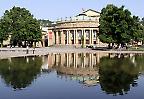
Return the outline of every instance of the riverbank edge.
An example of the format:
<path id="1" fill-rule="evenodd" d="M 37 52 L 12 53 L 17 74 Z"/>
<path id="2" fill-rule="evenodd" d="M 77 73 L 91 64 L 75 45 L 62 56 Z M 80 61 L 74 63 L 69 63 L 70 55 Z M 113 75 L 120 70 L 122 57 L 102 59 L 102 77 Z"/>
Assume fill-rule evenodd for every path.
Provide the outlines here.
<path id="1" fill-rule="evenodd" d="M 105 51 L 101 50 L 93 50 L 89 48 L 53 48 L 50 47 L 46 48 L 34 48 L 36 49 L 30 48 L 29 47 L 28 52 L 27 54 L 27 49 L 25 48 L 0 48 L 0 59 L 2 59 L 14 57 L 19 57 L 34 56 L 40 56 L 49 54 L 54 53 L 52 54 L 61 53 L 119 53 L 123 54 L 121 53 L 130 54 L 144 54 L 144 51 L 129 51 L 113 50 L 109 50 Z"/>

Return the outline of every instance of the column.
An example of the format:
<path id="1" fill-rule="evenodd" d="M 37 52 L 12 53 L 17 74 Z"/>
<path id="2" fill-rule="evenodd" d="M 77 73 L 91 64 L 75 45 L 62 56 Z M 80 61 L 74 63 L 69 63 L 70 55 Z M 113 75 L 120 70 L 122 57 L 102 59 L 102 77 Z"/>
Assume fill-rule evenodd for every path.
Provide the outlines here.
<path id="1" fill-rule="evenodd" d="M 97 64 L 100 63 L 100 53 L 97 53 Z"/>
<path id="2" fill-rule="evenodd" d="M 93 56 L 93 52 L 91 55 L 91 66 L 93 69 L 93 58 L 94 60 Z"/>
<path id="3" fill-rule="evenodd" d="M 85 68 L 85 64 L 86 60 L 85 61 L 86 55 L 84 52 L 84 59 L 83 64 L 83 68 Z"/>
<path id="4" fill-rule="evenodd" d="M 61 34 L 61 44 L 64 45 L 65 45 L 65 35 L 62 29 Z"/>
<path id="5" fill-rule="evenodd" d="M 63 67 L 65 59 L 65 54 L 61 53 L 63 54 L 60 54 L 61 58 L 61 64 Z"/>
<path id="6" fill-rule="evenodd" d="M 96 36 L 96 41 L 99 48 L 100 46 L 100 38 L 99 40 L 98 36 Z"/>
<path id="7" fill-rule="evenodd" d="M 76 41 L 75 37 L 76 38 L 75 30 L 73 30 L 74 32 L 73 31 L 74 35 L 73 33 L 74 37 L 73 39 L 74 41 L 74 46 L 76 44 L 75 40 Z"/>
<path id="8" fill-rule="evenodd" d="M 89 40 L 90 46 L 92 43 L 92 32 L 90 28 L 89 33 L 90 33 L 89 36 L 90 34 Z"/>
<path id="9" fill-rule="evenodd" d="M 77 61 L 78 57 L 77 53 L 73 54 L 75 55 L 75 68 L 77 68 Z"/>
<path id="10" fill-rule="evenodd" d="M 69 38 L 69 45 L 71 45 L 71 35 L 70 30 L 68 30 Z"/>
<path id="11" fill-rule="evenodd" d="M 94 37 L 93 28 L 91 31 L 91 42 L 92 46 L 94 44 L 93 41 Z"/>
<path id="12" fill-rule="evenodd" d="M 67 44 L 69 44 L 69 34 L 67 30 L 66 32 L 66 36 Z"/>
<path id="13" fill-rule="evenodd" d="M 58 62 L 59 64 L 59 57 L 56 53 L 55 55 L 56 59 L 55 57 L 56 61 L 55 59 L 56 63 L 56 66 L 59 66 Z"/>
<path id="14" fill-rule="evenodd" d="M 86 43 L 86 38 L 85 29 L 83 29 L 82 32 L 82 34 L 84 38 L 84 47 Z"/>
<path id="15" fill-rule="evenodd" d="M 69 64 L 68 53 L 66 53 L 66 59 L 67 67 L 69 67 Z"/>
<path id="16" fill-rule="evenodd" d="M 41 47 L 45 47 L 45 39 L 42 40 L 43 46 Z"/>
<path id="17" fill-rule="evenodd" d="M 70 67 L 70 53 L 68 53 L 68 67 Z"/>
<path id="18" fill-rule="evenodd" d="M 56 31 L 56 38 L 55 36 L 56 41 L 56 45 L 60 44 L 59 43 L 58 31 Z"/>
<path id="19" fill-rule="evenodd" d="M 78 34 L 76 29 L 75 31 L 75 43 L 77 46 L 78 42 Z"/>
<path id="20" fill-rule="evenodd" d="M 92 63 L 91 59 L 92 60 L 91 58 L 91 54 L 93 53 L 90 53 L 89 56 L 89 65 L 90 69 L 92 64 L 91 61 Z"/>

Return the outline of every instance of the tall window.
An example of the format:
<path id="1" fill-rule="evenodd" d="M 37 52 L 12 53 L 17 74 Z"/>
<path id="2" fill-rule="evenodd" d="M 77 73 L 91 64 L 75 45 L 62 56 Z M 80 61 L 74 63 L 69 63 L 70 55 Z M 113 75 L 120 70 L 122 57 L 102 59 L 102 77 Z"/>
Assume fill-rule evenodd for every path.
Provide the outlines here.
<path id="1" fill-rule="evenodd" d="M 90 38 L 90 34 L 88 30 L 85 31 L 86 35 L 86 38 L 89 39 Z"/>
<path id="2" fill-rule="evenodd" d="M 78 39 L 81 39 L 82 35 L 82 31 L 80 29 L 78 32 Z"/>
<path id="3" fill-rule="evenodd" d="M 93 37 L 96 38 L 97 31 L 95 29 L 93 32 Z"/>

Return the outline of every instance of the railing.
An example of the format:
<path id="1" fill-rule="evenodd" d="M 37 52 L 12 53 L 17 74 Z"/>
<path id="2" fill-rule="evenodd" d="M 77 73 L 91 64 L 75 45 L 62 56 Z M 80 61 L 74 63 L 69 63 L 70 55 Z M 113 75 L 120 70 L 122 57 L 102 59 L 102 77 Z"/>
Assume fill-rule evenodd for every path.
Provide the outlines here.
<path id="1" fill-rule="evenodd" d="M 98 27 L 99 25 L 99 23 L 97 22 L 87 22 L 85 23 L 70 23 L 60 24 L 55 27 L 58 28 L 63 28 L 76 27 Z"/>
<path id="2" fill-rule="evenodd" d="M 78 17 L 70 18 L 72 17 L 69 18 L 65 17 L 67 18 L 63 19 L 62 18 L 57 20 L 56 23 L 70 22 L 81 21 L 98 21 L 98 17 Z"/>

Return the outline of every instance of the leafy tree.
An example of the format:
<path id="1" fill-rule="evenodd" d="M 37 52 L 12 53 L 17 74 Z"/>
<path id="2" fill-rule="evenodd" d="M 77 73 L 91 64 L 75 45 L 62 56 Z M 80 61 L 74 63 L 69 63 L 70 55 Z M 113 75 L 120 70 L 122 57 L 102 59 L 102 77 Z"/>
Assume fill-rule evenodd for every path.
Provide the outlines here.
<path id="1" fill-rule="evenodd" d="M 41 26 L 44 27 L 51 26 L 53 22 L 49 20 L 41 19 L 37 20 L 39 21 Z"/>
<path id="2" fill-rule="evenodd" d="M 34 61 L 32 57 L 22 58 L 24 57 L 18 58 L 12 58 L 10 62 L 8 59 L 6 59 L 0 60 L 0 73 L 1 77 L 4 81 L 7 86 L 11 87 L 16 90 L 20 90 L 27 87 L 31 85 L 31 84 L 37 77 L 40 73 L 41 72 L 42 58 L 40 57 L 34 57 Z M 27 62 L 27 58 L 30 60 L 28 61 Z"/>
<path id="3" fill-rule="evenodd" d="M 144 27 L 144 18 L 143 16 L 141 23 Z"/>
<path id="4" fill-rule="evenodd" d="M 140 22 L 140 18 L 137 16 L 133 16 L 133 30 L 132 31 L 133 35 L 131 36 L 133 36 L 133 40 L 137 42 L 140 41 L 144 40 L 143 39 L 144 34 L 143 33 L 143 27 Z"/>
<path id="5" fill-rule="evenodd" d="M 144 43 L 144 16 L 140 22 L 142 24 L 140 25 L 141 29 L 142 37 L 143 45 Z"/>
<path id="6" fill-rule="evenodd" d="M 1 47 L 3 47 L 3 41 L 8 39 L 9 34 L 6 32 L 5 33 L 5 29 L 3 28 L 5 28 L 3 24 L 3 22 L 0 18 L 0 39 Z"/>
<path id="7" fill-rule="evenodd" d="M 107 5 L 107 7 L 102 9 L 100 19 L 100 30 L 99 37 L 102 42 L 109 43 L 115 43 L 119 45 L 119 44 L 123 44 L 122 45 L 131 41 L 131 39 L 136 38 L 134 39 L 139 39 L 139 35 L 138 28 L 140 27 L 137 27 L 138 23 L 137 21 L 138 21 L 136 17 L 132 17 L 130 11 L 126 9 L 124 9 L 124 6 L 122 6 L 119 8 L 111 4 L 109 5 Z"/>
<path id="8" fill-rule="evenodd" d="M 27 41 L 29 43 L 27 44 L 33 45 L 31 44 L 35 41 L 40 41 L 41 39 L 42 34 L 41 33 L 39 20 L 38 22 L 33 16 L 27 9 L 18 7 L 13 7 L 13 8 L 8 11 L 9 10 L 6 10 L 2 19 L 3 20 L 5 20 L 4 23 L 5 28 L 7 28 L 6 32 L 9 33 L 11 33 L 11 40 L 12 42 L 17 44 L 22 45 L 22 42 L 25 42 L 25 46 Z M 6 24 L 7 23 L 9 24 Z"/>
<path id="9" fill-rule="evenodd" d="M 132 87 L 135 87 L 139 84 L 135 81 L 138 79 L 139 72 L 141 67 L 139 67 L 139 65 L 133 63 L 130 58 L 123 58 L 125 57 L 118 58 L 117 56 L 113 58 L 109 58 L 107 55 L 106 57 L 102 57 L 99 64 L 98 64 L 100 68 L 99 70 L 100 80 L 101 89 L 107 93 L 108 94 L 118 95 L 122 95 L 126 94 L 130 91 Z"/>

